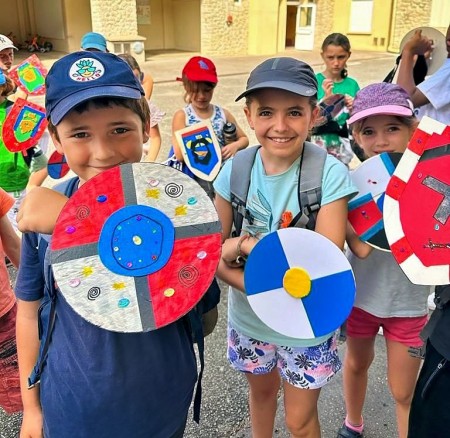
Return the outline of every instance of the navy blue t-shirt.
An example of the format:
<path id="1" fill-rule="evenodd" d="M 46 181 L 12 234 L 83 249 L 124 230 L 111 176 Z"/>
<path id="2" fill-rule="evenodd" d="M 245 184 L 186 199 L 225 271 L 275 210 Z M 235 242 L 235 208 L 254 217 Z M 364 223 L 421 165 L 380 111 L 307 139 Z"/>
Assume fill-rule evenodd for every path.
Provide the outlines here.
<path id="1" fill-rule="evenodd" d="M 183 320 L 152 332 L 133 334 L 108 331 L 89 323 L 73 311 L 61 294 L 57 293 L 55 323 L 48 352 L 48 358 L 41 377 L 40 396 L 44 419 L 44 435 L 49 438 L 80 437 L 136 437 L 168 438 L 182 428 L 187 416 L 197 376 L 195 356 L 187 326 Z M 36 233 L 28 233 L 23 235 L 21 261 L 15 289 L 17 298 L 26 301 L 35 301 L 44 299 L 44 280 L 37 252 L 38 241 Z"/>

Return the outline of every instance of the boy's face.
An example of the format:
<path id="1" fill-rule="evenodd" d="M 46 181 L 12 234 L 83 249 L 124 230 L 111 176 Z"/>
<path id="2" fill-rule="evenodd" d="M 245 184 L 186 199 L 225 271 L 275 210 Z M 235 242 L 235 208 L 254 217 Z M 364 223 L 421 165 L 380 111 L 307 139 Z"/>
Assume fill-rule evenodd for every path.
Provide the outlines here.
<path id="1" fill-rule="evenodd" d="M 57 126 L 57 136 L 52 133 L 52 138 L 57 150 L 65 155 L 68 165 L 80 178 L 81 184 L 100 173 L 106 170 L 121 164 L 139 162 L 142 155 L 142 146 L 148 139 L 149 126 L 144 128 L 140 117 L 130 109 L 116 105 L 98 108 L 90 104 L 85 112 L 79 113 L 73 110 L 68 113 Z"/>
<path id="2" fill-rule="evenodd" d="M 253 129 L 258 140 L 266 152 L 277 158 L 296 159 L 300 154 L 309 131 L 313 125 L 318 113 L 318 108 L 312 109 L 309 97 L 301 96 L 288 91 L 276 89 L 263 89 L 252 94 L 250 105 L 244 109 L 249 125 Z"/>

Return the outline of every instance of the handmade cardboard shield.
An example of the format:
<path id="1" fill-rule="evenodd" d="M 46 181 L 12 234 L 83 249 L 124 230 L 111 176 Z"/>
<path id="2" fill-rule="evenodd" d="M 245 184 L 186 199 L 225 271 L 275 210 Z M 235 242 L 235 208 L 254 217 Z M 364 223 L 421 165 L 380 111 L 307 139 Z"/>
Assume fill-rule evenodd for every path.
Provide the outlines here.
<path id="1" fill-rule="evenodd" d="M 310 339 L 331 333 L 345 321 L 351 310 L 355 296 L 355 281 L 349 262 L 341 250 L 327 238 L 315 232 L 298 228 L 286 228 L 266 235 L 252 250 L 245 265 L 244 278 L 247 297 L 254 312 L 266 325 L 285 336 L 303 339 Z"/>
<path id="2" fill-rule="evenodd" d="M 384 218 L 386 233 L 393 255 L 400 266 L 412 283 L 424 285 L 450 284 L 450 219 L 450 127 L 424 116 L 415 132 L 386 189 L 384 212 Z"/>
<path id="3" fill-rule="evenodd" d="M 359 191 L 356 197 L 349 202 L 348 209 L 348 219 L 360 239 L 377 248 L 382 250 L 389 251 L 390 249 L 384 230 L 383 213 L 383 207 L 386 187 L 402 155 L 399 153 L 383 153 L 364 161 L 354 170 L 350 173 L 352 181 Z"/>
<path id="4" fill-rule="evenodd" d="M 17 86 L 27 94 L 32 95 L 41 95 L 45 94 L 45 78 L 47 75 L 47 70 L 37 56 L 33 54 L 11 70 L 9 74 L 10 78 L 13 79 Z"/>
<path id="5" fill-rule="evenodd" d="M 175 132 L 175 136 L 182 152 L 185 163 L 195 176 L 206 181 L 213 181 L 216 177 L 220 169 L 222 160 L 220 147 L 211 124 L 208 120 L 190 126 Z"/>
<path id="6" fill-rule="evenodd" d="M 315 127 L 321 126 L 331 121 L 339 116 L 345 109 L 345 94 L 334 94 L 330 96 L 323 99 L 319 104 L 319 115 L 315 122 Z"/>
<path id="7" fill-rule="evenodd" d="M 213 204 L 203 189 L 192 179 L 175 169 L 156 163 L 124 164 L 104 172 L 83 184 L 67 203 L 60 215 L 55 228 L 51 245 L 51 257 L 55 279 L 60 290 L 70 306 L 87 321 L 106 329 L 119 332 L 144 332 L 154 330 L 176 321 L 196 305 L 212 282 L 221 254 L 221 226 Z"/>
<path id="8" fill-rule="evenodd" d="M 64 177 L 68 173 L 70 169 L 67 163 L 65 155 L 61 154 L 55 150 L 49 158 L 48 160 L 47 167 L 48 174 L 51 178 L 55 179 L 59 179 Z"/>
<path id="9" fill-rule="evenodd" d="M 24 151 L 36 145 L 42 136 L 48 124 L 46 117 L 45 109 L 38 105 L 18 97 L 6 118 L 2 130 L 3 140 L 7 149 L 12 152 L 17 152 Z"/>

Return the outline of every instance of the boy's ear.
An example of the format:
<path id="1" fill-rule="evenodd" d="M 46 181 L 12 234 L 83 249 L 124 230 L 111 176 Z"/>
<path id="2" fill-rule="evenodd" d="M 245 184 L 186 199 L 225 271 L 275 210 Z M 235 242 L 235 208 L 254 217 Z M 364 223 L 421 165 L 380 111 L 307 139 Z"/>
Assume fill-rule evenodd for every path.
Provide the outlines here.
<path id="1" fill-rule="evenodd" d="M 143 142 L 145 143 L 149 140 L 150 136 L 150 121 L 149 121 L 145 124 L 143 132 Z"/>
<path id="2" fill-rule="evenodd" d="M 246 116 L 247 120 L 248 123 L 251 129 L 254 130 L 254 126 L 253 121 L 251 115 L 251 113 L 248 107 L 246 105 L 244 108 L 244 112 Z"/>
<path id="3" fill-rule="evenodd" d="M 49 131 L 52 141 L 58 153 L 63 154 L 64 154 L 64 152 L 56 130 L 56 127 L 54 133 L 53 130 Z"/>
<path id="4" fill-rule="evenodd" d="M 310 119 L 309 130 L 310 130 L 313 128 L 318 117 L 319 117 L 320 109 L 317 105 L 312 111 L 311 120 Z"/>

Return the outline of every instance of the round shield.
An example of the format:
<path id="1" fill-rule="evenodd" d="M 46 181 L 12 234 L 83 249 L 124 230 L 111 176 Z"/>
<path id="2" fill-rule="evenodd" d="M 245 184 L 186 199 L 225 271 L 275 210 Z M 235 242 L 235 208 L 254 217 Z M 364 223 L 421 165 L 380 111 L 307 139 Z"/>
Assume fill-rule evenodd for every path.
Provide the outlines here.
<path id="1" fill-rule="evenodd" d="M 51 247 L 51 257 L 55 278 L 61 292 L 71 307 L 86 320 L 105 329 L 121 332 L 144 332 L 160 328 L 179 319 L 195 306 L 207 290 L 213 280 L 221 252 L 221 227 L 214 206 L 204 190 L 192 179 L 172 168 L 154 163 L 136 163 L 123 165 L 106 171 L 85 183 L 69 200 L 61 213 L 54 231 Z"/>
<path id="2" fill-rule="evenodd" d="M 434 28 L 425 26 L 416 28 L 410 31 L 405 35 L 400 44 L 400 53 L 408 40 L 413 37 L 416 31 L 421 30 L 423 36 L 425 36 L 433 41 L 433 50 L 427 62 L 428 64 L 428 69 L 427 74 L 431 75 L 437 71 L 442 65 L 447 57 L 447 53 L 446 40 L 445 35 L 438 30 Z"/>
<path id="3" fill-rule="evenodd" d="M 384 214 L 384 220 L 386 224 L 386 234 L 391 247 L 392 254 L 401 268 L 412 283 L 424 285 L 441 285 L 450 283 L 450 150 L 450 127 L 424 116 L 415 132 L 387 187 Z"/>
<path id="4" fill-rule="evenodd" d="M 327 238 L 315 232 L 298 228 L 285 228 L 266 235 L 252 250 L 247 261 L 244 274 L 245 288 L 249 302 L 254 312 L 266 325 L 285 336 L 303 339 L 310 339 L 331 333 L 343 323 L 351 311 L 355 296 L 355 281 L 349 262 L 341 250 Z"/>
<path id="5" fill-rule="evenodd" d="M 384 229 L 383 214 L 383 207 L 385 191 L 388 183 L 397 165 L 401 158 L 402 154 L 398 153 L 382 153 L 382 154 L 369 158 L 359 165 L 351 174 L 352 181 L 359 191 L 356 197 L 349 202 L 348 209 L 348 219 L 360 239 L 377 248 L 382 250 L 389 251 L 390 249 Z"/>
<path id="6" fill-rule="evenodd" d="M 51 178 L 55 179 L 59 179 L 64 177 L 68 173 L 70 169 L 68 165 L 66 160 L 65 155 L 61 154 L 57 151 L 54 151 L 51 155 L 48 160 L 47 167 L 48 174 Z"/>

